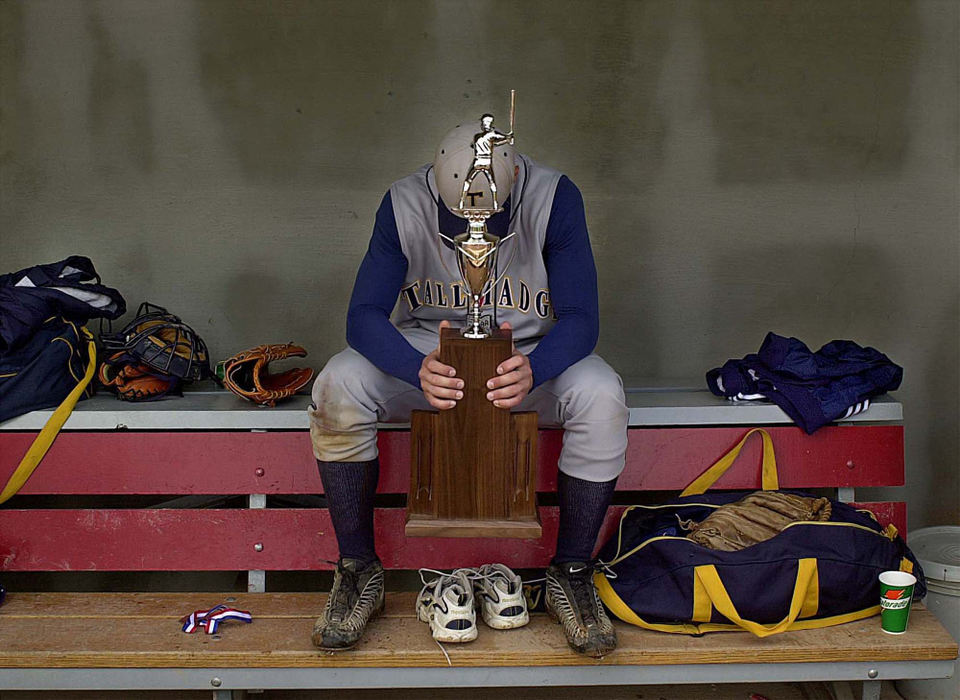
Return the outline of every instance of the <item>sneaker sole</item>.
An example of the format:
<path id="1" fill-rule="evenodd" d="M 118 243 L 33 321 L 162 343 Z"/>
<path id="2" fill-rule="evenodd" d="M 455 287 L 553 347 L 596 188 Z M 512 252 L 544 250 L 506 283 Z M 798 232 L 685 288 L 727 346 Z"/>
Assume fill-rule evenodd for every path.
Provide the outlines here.
<path id="1" fill-rule="evenodd" d="M 320 651 L 327 652 L 348 651 L 351 650 L 356 646 L 359 641 L 346 646 L 333 647 L 323 646 L 319 646 L 315 645 L 315 648 Z"/>
<path id="2" fill-rule="evenodd" d="M 510 616 L 506 616 L 492 615 L 488 617 L 485 613 L 483 619 L 486 625 L 493 629 L 502 630 L 515 629 L 529 624 L 529 614 L 525 612 L 520 615 Z"/>
<path id="3" fill-rule="evenodd" d="M 478 637 L 478 628 L 474 623 L 470 628 L 463 630 L 453 630 L 437 626 L 431 621 L 430 625 L 432 637 L 438 642 L 453 643 L 465 643 L 473 641 Z"/>
<path id="4" fill-rule="evenodd" d="M 436 625 L 436 618 L 429 613 L 425 607 L 418 607 L 417 614 L 419 621 L 428 624 L 434 639 L 441 642 L 458 643 L 463 643 L 472 641 L 476 639 L 478 634 L 478 630 L 476 622 L 469 628 L 462 630 L 453 630 Z"/>

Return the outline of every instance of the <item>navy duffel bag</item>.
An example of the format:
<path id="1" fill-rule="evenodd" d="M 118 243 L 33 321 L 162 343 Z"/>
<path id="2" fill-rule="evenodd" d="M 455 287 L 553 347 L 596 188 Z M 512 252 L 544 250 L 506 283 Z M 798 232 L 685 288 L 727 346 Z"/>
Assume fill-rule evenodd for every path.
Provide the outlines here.
<path id="1" fill-rule="evenodd" d="M 705 632 L 747 630 L 761 638 L 789 630 L 824 627 L 877 615 L 880 610 L 879 573 L 889 570 L 912 571 L 918 580 L 915 596 L 920 599 L 926 591 L 921 567 L 891 524 L 883 529 L 870 513 L 833 500 L 830 519 L 822 522 L 795 521 L 770 539 L 736 551 L 719 551 L 705 547 L 684 536 L 681 523 L 702 521 L 720 506 L 740 500 L 746 493 L 704 493 L 728 469 L 751 434 L 758 431 L 764 440 L 763 490 L 777 490 L 776 466 L 771 438 L 765 430 L 750 430 L 741 442 L 689 486 L 675 502 L 658 506 L 632 506 L 623 513 L 618 531 L 599 553 L 604 566 L 594 579 L 603 602 L 621 620 L 651 630 L 699 635 Z"/>
<path id="2" fill-rule="evenodd" d="M 92 394 L 93 388 L 85 378 L 94 351 L 90 347 L 92 337 L 84 326 L 58 317 L 53 317 L 43 323 L 25 344 L 10 352 L 0 354 L 0 422 L 32 411 L 59 406 L 79 384 L 84 384 L 77 398 L 83 398 Z"/>
<path id="3" fill-rule="evenodd" d="M 86 327 L 60 317 L 53 317 L 42 323 L 27 343 L 12 352 L 0 354 L 0 421 L 39 409 L 56 407 L 29 449 L 5 484 L 0 479 L 0 503 L 7 501 L 21 488 L 39 464 L 78 401 L 92 394 L 91 382 L 96 368 L 96 349 L 92 334 Z"/>

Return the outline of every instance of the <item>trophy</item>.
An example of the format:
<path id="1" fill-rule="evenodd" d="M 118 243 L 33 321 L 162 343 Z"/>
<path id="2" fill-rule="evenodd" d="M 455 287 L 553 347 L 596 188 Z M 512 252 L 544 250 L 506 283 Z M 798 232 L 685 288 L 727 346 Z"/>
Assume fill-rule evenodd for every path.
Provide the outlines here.
<path id="1" fill-rule="evenodd" d="M 494 115 L 481 115 L 480 129 L 472 139 L 472 162 L 464 177 L 458 203 L 450 211 L 468 221 L 468 231 L 453 238 L 439 234 L 453 248 L 468 303 L 464 329 L 446 328 L 441 331 L 439 361 L 455 368 L 464 385 L 464 395 L 454 408 L 441 411 L 413 411 L 411 419 L 411 479 L 405 533 L 409 536 L 538 538 L 541 534 L 535 503 L 537 449 L 537 413 L 498 408 L 486 398 L 486 381 L 495 376 L 497 366 L 513 354 L 512 332 L 498 328 L 481 312 L 485 300 L 493 297 L 497 279 L 499 249 L 515 232 L 499 238 L 487 232 L 486 220 L 501 210 L 493 161 L 497 146 L 513 144 L 515 92 L 511 91 L 510 131 L 506 135 L 494 129 Z M 481 191 L 473 191 L 479 180 Z"/>

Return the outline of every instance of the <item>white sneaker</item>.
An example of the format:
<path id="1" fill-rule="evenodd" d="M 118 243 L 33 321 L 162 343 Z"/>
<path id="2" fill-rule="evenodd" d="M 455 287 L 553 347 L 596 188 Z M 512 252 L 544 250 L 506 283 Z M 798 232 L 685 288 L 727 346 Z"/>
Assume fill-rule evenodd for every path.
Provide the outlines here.
<path id="1" fill-rule="evenodd" d="M 433 638 L 440 642 L 462 643 L 476 640 L 478 632 L 476 622 L 475 601 L 473 584 L 470 579 L 471 571 L 466 569 L 459 569 L 450 574 L 441 573 L 439 577 L 425 584 L 417 599 L 417 612 L 419 621 L 429 624 Z M 426 570 L 421 570 L 422 577 Z"/>
<path id="2" fill-rule="evenodd" d="M 477 597 L 481 606 L 483 620 L 489 627 L 500 630 L 511 629 L 526 625 L 529 621 L 529 615 L 523 591 L 522 579 L 504 564 L 494 563 L 481 566 L 472 577 Z"/>

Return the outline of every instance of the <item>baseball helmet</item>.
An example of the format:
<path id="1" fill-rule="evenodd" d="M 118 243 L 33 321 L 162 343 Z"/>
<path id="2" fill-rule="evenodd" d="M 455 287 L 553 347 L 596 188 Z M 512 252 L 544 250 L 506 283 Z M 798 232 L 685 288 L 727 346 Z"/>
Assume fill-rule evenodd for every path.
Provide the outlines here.
<path id="1" fill-rule="evenodd" d="M 470 173 L 475 161 L 474 142 L 476 136 L 483 131 L 482 117 L 458 125 L 448 132 L 437 147 L 433 164 L 436 183 L 441 199 L 451 211 L 458 208 L 463 191 L 463 183 Z M 502 205 L 509 195 L 515 179 L 516 150 L 514 146 L 507 144 L 494 147 L 491 166 L 496 184 L 498 204 Z M 480 172 L 473 180 L 470 192 L 479 193 L 474 199 L 476 205 L 490 205 L 493 201 L 486 176 Z M 464 204 L 468 209 L 471 205 L 471 198 L 467 197 Z"/>
<path id="2" fill-rule="evenodd" d="M 198 334 L 178 317 L 168 312 L 165 308 L 144 302 L 139 307 L 135 318 L 118 333 L 101 334 L 101 342 L 104 348 L 113 352 L 124 352 L 135 360 L 162 374 L 186 380 L 199 380 L 212 375 L 209 364 L 207 347 Z"/>

